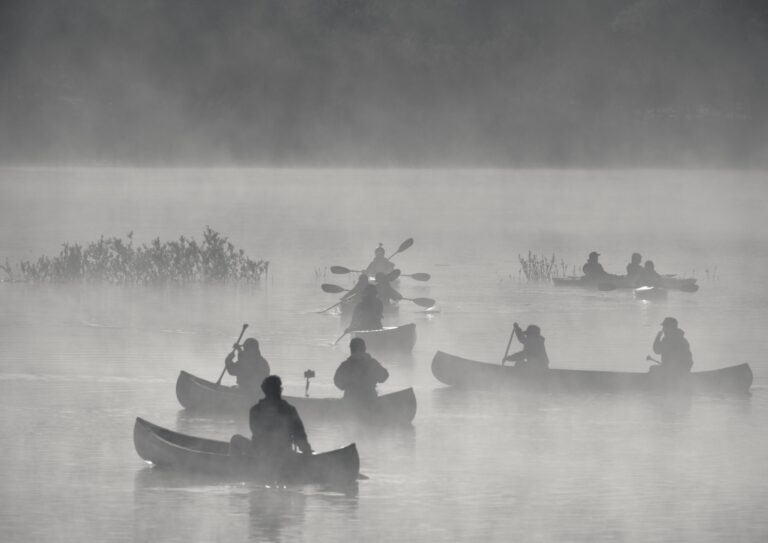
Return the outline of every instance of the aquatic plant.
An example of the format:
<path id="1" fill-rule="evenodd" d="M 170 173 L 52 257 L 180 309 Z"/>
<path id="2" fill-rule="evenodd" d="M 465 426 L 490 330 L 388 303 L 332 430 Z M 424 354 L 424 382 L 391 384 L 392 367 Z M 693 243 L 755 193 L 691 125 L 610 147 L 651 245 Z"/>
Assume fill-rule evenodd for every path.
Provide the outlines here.
<path id="1" fill-rule="evenodd" d="M 74 281 L 101 282 L 120 284 L 161 284 L 203 282 L 256 282 L 269 269 L 269 262 L 264 260 L 255 261 L 246 256 L 242 249 L 238 249 L 224 236 L 207 226 L 203 234 L 203 240 L 199 243 L 193 238 L 180 237 L 178 241 L 163 242 L 157 237 L 149 243 L 134 248 L 132 231 L 127 236 L 127 241 L 117 237 L 107 238 L 102 237 L 84 247 L 78 244 L 64 243 L 59 256 L 51 257 L 43 255 L 35 261 L 21 261 L 15 271 L 7 261 L 5 266 L 0 266 L 12 280 L 36 282 L 70 282 Z"/>
<path id="2" fill-rule="evenodd" d="M 554 252 L 551 257 L 541 256 L 529 250 L 526 258 L 518 254 L 518 258 L 521 267 L 520 271 L 520 275 L 528 281 L 548 281 L 555 277 L 566 276 L 568 266 L 561 257 L 559 262 Z"/>

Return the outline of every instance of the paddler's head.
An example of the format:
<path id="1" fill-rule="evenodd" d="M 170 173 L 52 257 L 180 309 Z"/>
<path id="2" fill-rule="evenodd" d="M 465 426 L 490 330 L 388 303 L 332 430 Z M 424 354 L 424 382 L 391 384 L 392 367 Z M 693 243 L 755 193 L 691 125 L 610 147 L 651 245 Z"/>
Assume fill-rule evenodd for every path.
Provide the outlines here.
<path id="1" fill-rule="evenodd" d="M 678 328 L 678 322 L 676 318 L 670 317 L 666 317 L 661 323 L 663 331 L 670 331 L 674 330 Z"/>
<path id="2" fill-rule="evenodd" d="M 266 398 L 280 399 L 283 389 L 281 380 L 279 376 L 275 375 L 271 375 L 264 379 L 261 385 L 261 388 Z"/>
<path id="3" fill-rule="evenodd" d="M 367 274 L 363 273 L 358 278 L 358 284 L 363 285 L 367 285 L 369 282 L 369 278 Z"/>
<path id="4" fill-rule="evenodd" d="M 363 353 L 366 351 L 366 347 L 365 343 L 363 339 L 358 337 L 354 337 L 350 342 L 350 350 L 351 354 Z"/>
<path id="5" fill-rule="evenodd" d="M 653 261 L 649 260 L 647 260 L 644 265 L 645 269 L 652 271 L 655 271 L 655 266 Z"/>
<path id="6" fill-rule="evenodd" d="M 634 264 L 640 264 L 642 259 L 641 254 L 637 253 L 633 253 L 631 258 L 631 262 Z"/>
<path id="7" fill-rule="evenodd" d="M 257 353 L 259 352 L 259 345 L 258 341 L 254 338 L 248 338 L 242 343 L 243 351 L 247 352 L 251 351 Z"/>
<path id="8" fill-rule="evenodd" d="M 589 252 L 588 260 L 591 261 L 597 261 L 597 260 L 600 255 L 600 254 L 594 251 L 590 253 Z"/>
<path id="9" fill-rule="evenodd" d="M 385 254 L 385 250 L 382 243 L 379 243 L 378 247 L 375 250 L 375 255 L 383 257 Z"/>
<path id="10" fill-rule="evenodd" d="M 529 325 L 526 329 L 525 333 L 526 335 L 531 336 L 540 337 L 541 333 L 540 328 L 536 325 Z"/>

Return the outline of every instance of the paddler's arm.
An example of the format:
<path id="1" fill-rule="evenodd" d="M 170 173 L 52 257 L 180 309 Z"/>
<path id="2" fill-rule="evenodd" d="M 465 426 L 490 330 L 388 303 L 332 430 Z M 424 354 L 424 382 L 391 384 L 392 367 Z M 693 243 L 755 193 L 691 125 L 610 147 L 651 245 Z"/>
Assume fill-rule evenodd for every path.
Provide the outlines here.
<path id="1" fill-rule="evenodd" d="M 237 371 L 237 367 L 234 361 L 235 351 L 230 352 L 225 359 L 225 367 L 228 372 L 232 375 L 236 375 Z"/>
<path id="2" fill-rule="evenodd" d="M 293 408 L 292 415 L 292 434 L 294 443 L 303 454 L 311 454 L 313 451 L 311 445 L 309 444 L 304 426 L 295 408 Z"/>

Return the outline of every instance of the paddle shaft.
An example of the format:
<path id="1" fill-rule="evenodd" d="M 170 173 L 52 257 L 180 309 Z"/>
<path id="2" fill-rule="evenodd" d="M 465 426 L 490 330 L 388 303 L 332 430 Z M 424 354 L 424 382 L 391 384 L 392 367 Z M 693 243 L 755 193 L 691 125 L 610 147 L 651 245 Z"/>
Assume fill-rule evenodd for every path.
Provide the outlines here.
<path id="1" fill-rule="evenodd" d="M 239 345 L 240 341 L 243 337 L 244 333 L 248 326 L 248 324 L 243 324 L 243 326 L 240 334 L 235 344 L 235 345 Z M 226 363 L 225 366 L 216 383 L 218 385 L 220 384 L 226 371 Z M 236 350 L 233 348 L 232 353 Z"/>
<path id="2" fill-rule="evenodd" d="M 506 362 L 506 358 L 508 355 L 511 345 L 513 339 L 516 331 L 516 328 L 513 327 L 512 333 L 510 335 L 508 343 L 506 348 L 505 353 L 502 359 L 501 365 L 504 366 L 505 362 Z"/>
<path id="3" fill-rule="evenodd" d="M 414 242 L 413 238 L 408 238 L 408 239 L 404 241 L 394 253 L 389 256 L 386 260 L 390 260 L 396 255 L 404 251 L 410 247 L 413 243 Z"/>

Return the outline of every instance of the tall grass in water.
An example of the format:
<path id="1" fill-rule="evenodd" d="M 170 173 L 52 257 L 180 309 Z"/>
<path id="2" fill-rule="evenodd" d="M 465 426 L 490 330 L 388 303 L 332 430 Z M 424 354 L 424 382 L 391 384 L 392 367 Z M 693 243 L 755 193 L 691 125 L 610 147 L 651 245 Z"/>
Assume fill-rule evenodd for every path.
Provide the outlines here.
<path id="1" fill-rule="evenodd" d="M 525 280 L 534 282 L 541 281 L 548 281 L 555 277 L 561 277 L 566 275 L 568 266 L 562 259 L 558 262 L 554 253 L 551 257 L 541 256 L 529 250 L 526 258 L 518 254 L 518 258 L 521 267 L 520 274 Z"/>
<path id="2" fill-rule="evenodd" d="M 225 282 L 256 282 L 268 270 L 269 262 L 264 260 L 255 261 L 246 256 L 242 249 L 238 249 L 224 236 L 207 226 L 201 243 L 181 235 L 178 241 L 163 242 L 157 237 L 149 243 L 134 248 L 132 232 L 127 235 L 127 239 L 102 237 L 84 247 L 78 244 L 65 243 L 59 255 L 54 257 L 42 256 L 35 261 L 22 261 L 14 271 L 8 262 L 3 267 L 10 279 L 34 282 L 71 282 L 75 281 L 104 282 L 119 284 L 171 284 Z"/>

